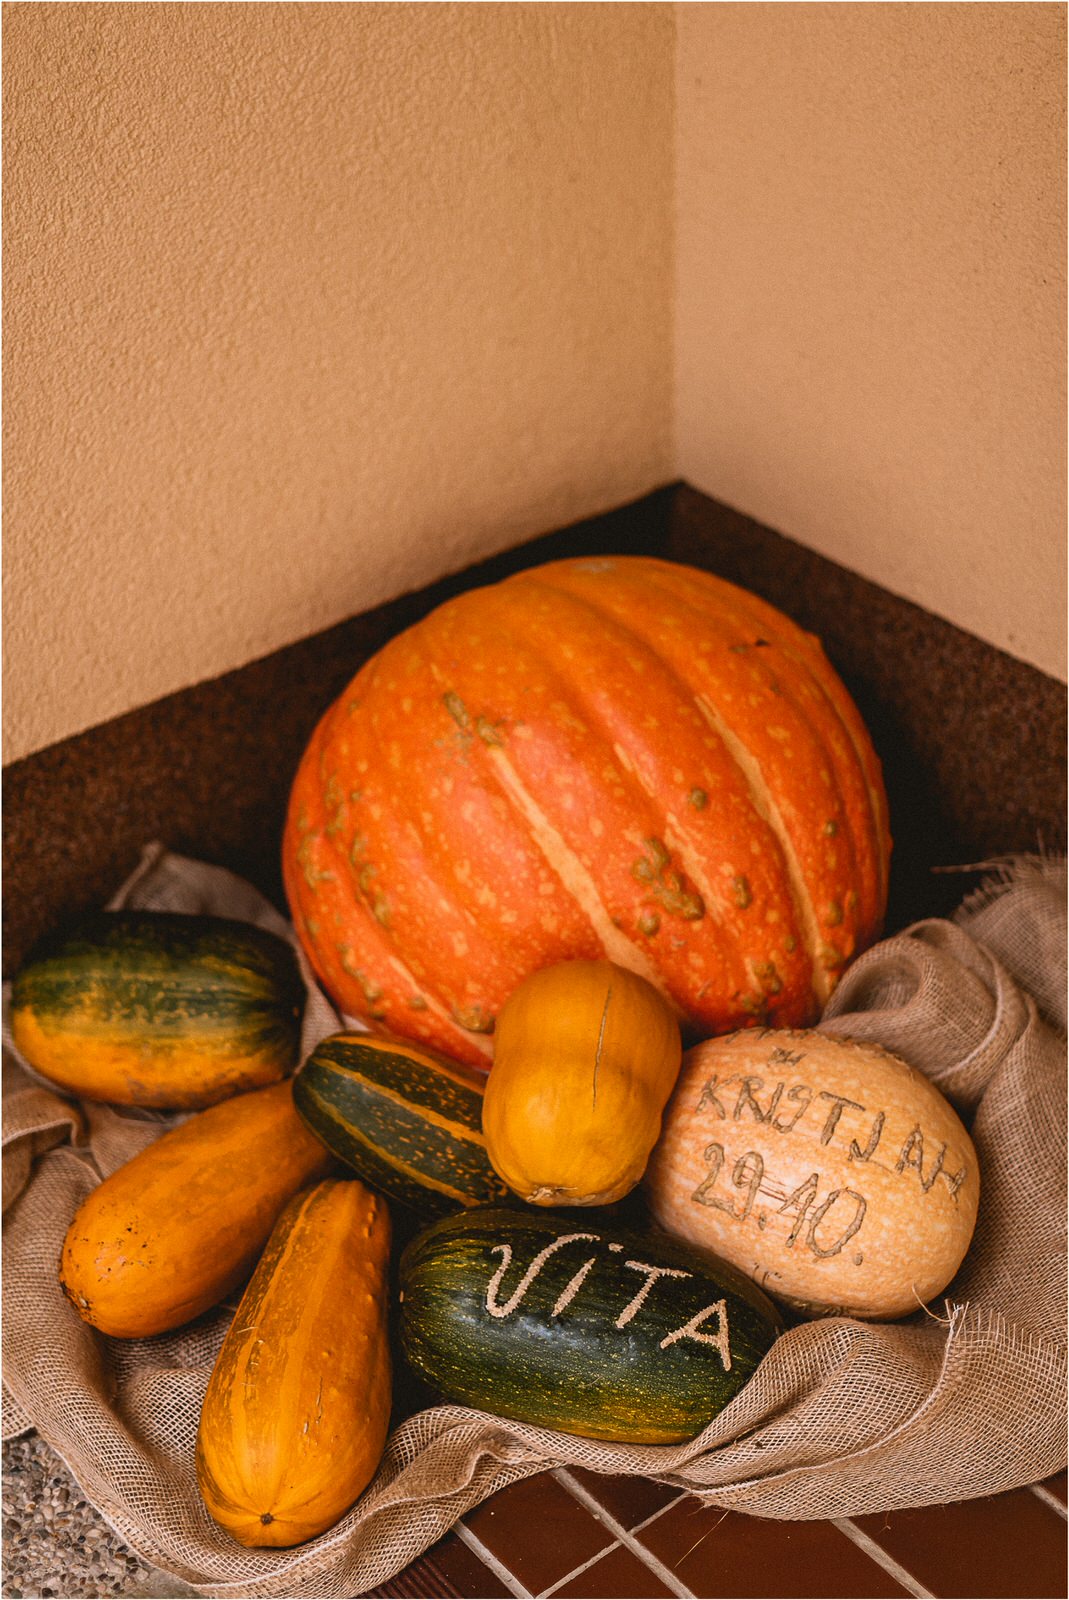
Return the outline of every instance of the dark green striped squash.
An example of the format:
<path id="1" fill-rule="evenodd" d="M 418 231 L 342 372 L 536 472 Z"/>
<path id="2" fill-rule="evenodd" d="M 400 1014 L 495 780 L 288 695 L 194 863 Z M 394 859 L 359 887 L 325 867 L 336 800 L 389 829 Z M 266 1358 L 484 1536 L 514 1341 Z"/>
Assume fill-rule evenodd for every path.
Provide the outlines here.
<path id="1" fill-rule="evenodd" d="M 490 1206 L 445 1219 L 418 1234 L 401 1257 L 401 1347 L 412 1370 L 445 1398 L 500 1415 L 593 1438 L 633 1443 L 670 1444 L 693 1438 L 742 1389 L 782 1328 L 777 1311 L 754 1285 L 717 1259 L 662 1235 L 646 1235 L 606 1223 L 598 1212 L 532 1212 Z"/>
<path id="2" fill-rule="evenodd" d="M 13 982 L 12 1028 L 15 1044 L 32 1067 L 65 1090 L 91 1100 L 158 1108 L 201 1109 L 236 1094 L 280 1081 L 297 1063 L 304 988 L 293 947 L 274 934 L 248 923 L 209 916 L 134 910 L 95 913 L 38 945 Z"/>
<path id="3" fill-rule="evenodd" d="M 490 1165 L 481 1128 L 483 1076 L 408 1043 L 360 1033 L 340 1033 L 321 1041 L 301 1068 L 294 1083 L 294 1098 L 299 1114 L 319 1139 L 369 1185 L 427 1218 L 505 1198 L 508 1192 Z"/>

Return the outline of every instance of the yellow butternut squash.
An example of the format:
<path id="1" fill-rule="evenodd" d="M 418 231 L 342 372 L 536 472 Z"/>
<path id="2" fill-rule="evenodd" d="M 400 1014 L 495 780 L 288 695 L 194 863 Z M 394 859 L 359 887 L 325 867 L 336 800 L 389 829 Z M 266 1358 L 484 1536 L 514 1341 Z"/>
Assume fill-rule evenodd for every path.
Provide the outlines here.
<path id="1" fill-rule="evenodd" d="M 645 979 L 608 961 L 567 961 L 543 969 L 524 981 L 505 1003 L 497 1023 L 493 1064 L 484 1097 L 483 1126 L 490 1162 L 508 1187 L 528 1202 L 549 1206 L 586 1206 L 612 1203 L 627 1194 L 640 1180 L 660 1130 L 662 1111 L 678 1075 L 681 1059 L 680 1028 L 666 999 Z"/>
<path id="2" fill-rule="evenodd" d="M 196 1451 L 198 1485 L 209 1514 L 242 1545 L 284 1547 L 304 1542 L 331 1527 L 357 1499 L 375 1473 L 385 1444 L 392 1403 L 386 1284 L 391 1227 L 386 1202 L 355 1179 L 322 1181 L 290 1201 L 275 1227 L 218 1355 L 203 1404 Z"/>

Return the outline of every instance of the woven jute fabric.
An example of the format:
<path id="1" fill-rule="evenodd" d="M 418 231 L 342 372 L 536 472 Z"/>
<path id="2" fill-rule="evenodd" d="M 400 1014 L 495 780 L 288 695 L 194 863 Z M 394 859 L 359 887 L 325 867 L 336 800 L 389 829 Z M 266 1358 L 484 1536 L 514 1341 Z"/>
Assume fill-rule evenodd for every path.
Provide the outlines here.
<path id="1" fill-rule="evenodd" d="M 776 1342 L 747 1386 L 695 1440 L 676 1448 L 603 1444 L 453 1406 L 425 1410 L 394 1429 L 376 1478 L 354 1508 L 329 1532 L 293 1551 L 245 1551 L 214 1525 L 198 1499 L 193 1450 L 202 1398 L 233 1304 L 171 1334 L 134 1342 L 112 1340 L 82 1324 L 58 1289 L 56 1261 L 73 1212 L 92 1187 L 161 1132 L 169 1119 L 70 1101 L 33 1076 L 4 1041 L 4 1356 L 8 1433 L 33 1425 L 68 1464 L 86 1494 L 131 1548 L 209 1596 L 354 1596 L 385 1582 L 483 1498 L 513 1481 L 557 1464 L 647 1475 L 703 1495 L 717 1505 L 775 1519 L 830 1518 L 986 1495 L 1043 1478 L 1065 1465 L 1066 1369 L 1066 876 L 1064 863 L 1029 859 L 1003 865 L 951 920 L 924 920 L 871 950 L 846 972 L 821 1022 L 828 1032 L 881 1043 L 933 1079 L 971 1128 L 983 1175 L 980 1214 L 972 1247 L 944 1298 L 900 1323 L 869 1324 L 841 1317 L 795 1325 Z M 153 849 L 112 903 L 236 916 L 291 935 L 286 924 L 252 888 L 230 874 Z M 340 1023 L 310 978 L 305 1049 Z"/>

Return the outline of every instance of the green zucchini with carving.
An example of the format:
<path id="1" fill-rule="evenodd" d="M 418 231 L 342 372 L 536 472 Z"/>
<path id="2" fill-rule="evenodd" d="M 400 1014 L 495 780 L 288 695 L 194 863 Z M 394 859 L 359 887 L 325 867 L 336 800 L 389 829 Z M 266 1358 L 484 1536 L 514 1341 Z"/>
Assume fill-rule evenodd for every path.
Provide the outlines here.
<path id="1" fill-rule="evenodd" d="M 294 1080 L 294 1102 L 304 1122 L 331 1151 L 369 1185 L 426 1218 L 506 1198 L 507 1191 L 490 1164 L 481 1125 L 484 1076 L 411 1044 L 367 1034 L 341 1033 L 320 1041 Z"/>
<path id="2" fill-rule="evenodd" d="M 532 1212 L 490 1206 L 445 1218 L 413 1239 L 402 1257 L 400 1339 L 406 1360 L 419 1376 L 446 1399 L 496 1414 L 592 1438 L 646 1444 L 676 1444 L 696 1436 L 745 1385 L 781 1330 L 780 1315 L 755 1285 L 718 1259 L 659 1234 L 643 1234 L 604 1223 L 604 1212 Z"/>

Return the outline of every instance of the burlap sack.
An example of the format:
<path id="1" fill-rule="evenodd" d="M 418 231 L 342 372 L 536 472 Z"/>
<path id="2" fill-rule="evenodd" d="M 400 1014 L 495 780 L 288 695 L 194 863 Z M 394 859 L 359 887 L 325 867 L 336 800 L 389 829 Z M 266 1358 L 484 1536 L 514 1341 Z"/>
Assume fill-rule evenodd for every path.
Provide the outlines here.
<path id="1" fill-rule="evenodd" d="M 842 1318 L 796 1326 L 779 1339 L 745 1389 L 697 1439 L 678 1448 L 606 1445 L 449 1406 L 423 1411 L 394 1430 L 376 1478 L 355 1508 L 329 1533 L 292 1552 L 245 1552 L 214 1525 L 199 1502 L 194 1475 L 194 1443 L 201 1399 L 230 1311 L 223 1308 L 174 1335 L 127 1343 L 100 1336 L 78 1321 L 58 1290 L 55 1267 L 68 1221 L 88 1189 L 160 1132 L 161 1120 L 70 1104 L 12 1062 L 5 1069 L 4 1367 L 12 1432 L 32 1424 L 66 1461 L 86 1494 L 133 1550 L 209 1596 L 354 1596 L 386 1581 L 481 1499 L 512 1481 L 557 1464 L 648 1475 L 708 1496 L 714 1504 L 772 1518 L 828 1518 L 991 1494 L 1047 1476 L 1065 1464 L 1065 1056 L 1066 936 L 1064 863 L 1022 862 L 1009 866 L 951 921 L 927 920 L 875 948 L 848 970 L 822 1023 L 829 1031 L 878 1041 L 930 1075 L 970 1123 L 982 1166 L 983 1192 L 975 1241 L 944 1302 L 895 1325 L 870 1325 Z M 116 900 L 136 905 L 233 915 L 287 931 L 277 915 L 246 883 L 155 849 Z M 337 1019 L 318 993 L 309 1007 L 305 1045 L 337 1026 Z"/>

